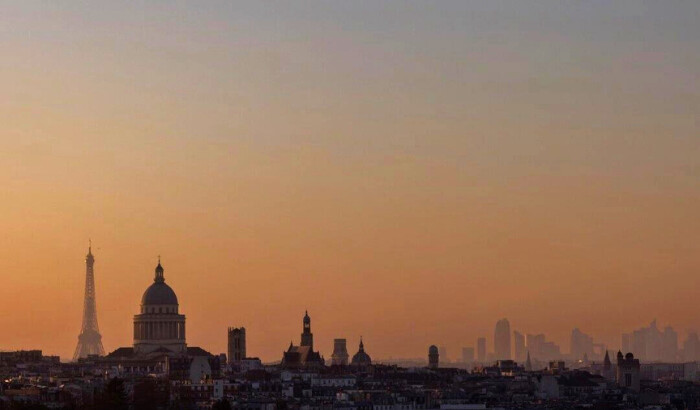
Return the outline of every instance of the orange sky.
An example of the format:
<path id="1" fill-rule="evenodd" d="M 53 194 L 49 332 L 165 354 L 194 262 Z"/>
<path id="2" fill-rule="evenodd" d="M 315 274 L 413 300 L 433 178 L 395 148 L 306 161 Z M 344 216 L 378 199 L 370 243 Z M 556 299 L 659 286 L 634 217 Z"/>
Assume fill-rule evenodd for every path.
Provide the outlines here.
<path id="1" fill-rule="evenodd" d="M 69 359 L 77 341 L 82 311 L 84 263 L 88 237 L 94 240 L 99 321 L 106 351 L 131 344 L 132 318 L 161 254 L 167 282 L 175 289 L 187 318 L 188 344 L 224 353 L 227 326 L 246 326 L 249 354 L 276 361 L 291 339 L 298 343 L 304 309 L 309 309 L 317 347 L 329 357 L 333 338 L 346 337 L 353 353 L 361 334 L 372 357 L 424 357 L 429 344 L 445 345 L 451 358 L 485 334 L 491 347 L 495 321 L 507 316 L 514 331 L 546 333 L 567 351 L 570 331 L 575 326 L 617 349 L 620 334 L 656 319 L 681 331 L 699 328 L 696 315 L 700 240 L 699 38 L 697 5 L 671 7 L 633 2 L 524 7 L 518 2 L 461 3 L 307 3 L 303 5 L 209 3 L 202 7 L 145 4 L 124 6 L 55 5 L 29 1 L 7 6 L 0 39 L 0 135 L 0 274 L 0 349 L 37 348 Z"/>

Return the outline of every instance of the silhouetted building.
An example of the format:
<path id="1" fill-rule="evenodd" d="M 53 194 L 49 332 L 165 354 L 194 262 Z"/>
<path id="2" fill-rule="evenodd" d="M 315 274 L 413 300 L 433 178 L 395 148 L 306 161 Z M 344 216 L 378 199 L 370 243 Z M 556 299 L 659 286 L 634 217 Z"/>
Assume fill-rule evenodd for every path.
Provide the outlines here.
<path id="1" fill-rule="evenodd" d="M 237 364 L 247 357 L 246 354 L 246 331 L 244 327 L 238 328 L 228 327 L 228 364 Z"/>
<path id="2" fill-rule="evenodd" d="M 672 328 L 667 325 L 662 332 L 658 329 L 656 319 L 649 324 L 649 326 L 638 329 L 629 334 L 622 334 L 623 349 L 626 344 L 633 353 L 642 361 L 660 361 L 673 362 L 678 359 L 678 335 Z"/>
<path id="3" fill-rule="evenodd" d="M 678 360 L 678 335 L 672 327 L 666 326 L 662 335 L 662 343 L 661 360 L 668 362 L 674 362 Z"/>
<path id="4" fill-rule="evenodd" d="M 621 350 L 624 351 L 630 351 L 631 349 L 631 334 L 627 333 L 623 333 L 621 336 Z"/>
<path id="5" fill-rule="evenodd" d="M 602 376 L 610 380 L 615 378 L 611 361 L 609 355 L 608 351 L 606 351 L 603 363 L 603 367 Z"/>
<path id="6" fill-rule="evenodd" d="M 346 345 L 346 339 L 334 339 L 334 349 L 331 358 L 331 365 L 347 365 L 348 363 L 349 356 Z"/>
<path id="7" fill-rule="evenodd" d="M 311 327 L 310 318 L 307 310 L 303 319 L 303 331 L 301 335 L 301 341 L 300 346 L 308 346 L 313 351 L 313 335 L 311 331 Z"/>
<path id="8" fill-rule="evenodd" d="M 638 359 L 635 359 L 633 353 L 628 353 L 623 357 L 622 353 L 618 351 L 617 358 L 616 380 L 618 385 L 638 392 L 640 389 L 640 363 Z"/>
<path id="9" fill-rule="evenodd" d="M 594 346 L 592 337 L 584 333 L 577 328 L 572 330 L 571 336 L 570 349 L 571 355 L 573 360 L 580 360 L 584 358 L 584 356 L 588 357 L 593 355 L 593 346 Z"/>
<path id="10" fill-rule="evenodd" d="M 697 333 L 693 332 L 690 332 L 687 337 L 683 345 L 683 360 L 687 362 L 692 362 L 700 360 L 700 339 Z"/>
<path id="11" fill-rule="evenodd" d="M 165 283 L 164 270 L 159 260 L 155 273 L 154 283 L 149 286 L 142 296 L 140 314 L 134 315 L 134 347 L 120 347 L 105 356 L 96 360 L 101 366 L 105 365 L 125 374 L 165 374 L 172 380 L 198 380 L 219 375 L 222 364 L 218 357 L 201 348 L 187 346 L 185 340 L 185 316 L 178 313 L 178 300 L 174 291 Z"/>
<path id="12" fill-rule="evenodd" d="M 526 346 L 527 350 L 533 359 L 541 361 L 545 361 L 558 360 L 561 356 L 561 352 L 559 346 L 550 341 L 546 341 L 545 334 L 536 334 L 538 335 L 526 334 Z"/>
<path id="13" fill-rule="evenodd" d="M 487 356 L 486 347 L 486 338 L 482 337 L 481 337 L 477 339 L 477 361 L 483 364 L 486 360 Z"/>
<path id="14" fill-rule="evenodd" d="M 444 363 L 449 361 L 446 348 L 443 344 L 442 346 L 439 346 L 439 354 L 443 362 Z"/>
<path id="15" fill-rule="evenodd" d="M 365 352 L 362 337 L 359 344 L 359 349 L 357 353 L 353 356 L 352 360 L 351 365 L 361 367 L 366 367 L 372 365 L 371 357 Z"/>
<path id="16" fill-rule="evenodd" d="M 165 283 L 164 270 L 159 260 L 155 272 L 154 283 L 150 285 L 144 293 L 141 302 L 141 313 L 134 316 L 134 353 L 139 354 L 144 354 L 156 351 L 161 351 L 167 353 L 185 353 L 187 349 L 185 339 L 185 316 L 178 313 L 179 306 L 177 296 L 170 286 Z"/>
<path id="17" fill-rule="evenodd" d="M 532 370 L 533 372 L 533 368 L 529 352 L 527 352 L 527 354 L 525 366 L 525 371 L 531 372 Z"/>
<path id="18" fill-rule="evenodd" d="M 501 360 L 507 360 L 511 358 L 511 350 L 510 327 L 509 323 L 507 319 L 500 319 L 496 324 L 494 336 L 494 351 L 496 359 Z"/>
<path id="19" fill-rule="evenodd" d="M 319 367 L 324 365 L 325 361 L 320 353 L 313 351 L 313 335 L 311 331 L 311 320 L 307 311 L 303 319 L 303 331 L 301 335 L 301 342 L 299 346 L 294 346 L 292 342 L 286 352 L 283 353 L 282 366 L 288 368 L 296 368 Z"/>
<path id="20" fill-rule="evenodd" d="M 467 363 L 471 363 L 473 362 L 475 358 L 475 354 L 474 349 L 473 347 L 463 347 L 462 350 L 462 362 Z"/>
<path id="21" fill-rule="evenodd" d="M 515 331 L 513 333 L 514 351 L 514 355 L 515 361 L 521 363 L 525 360 L 527 351 L 526 352 L 525 337 L 521 332 Z"/>
<path id="22" fill-rule="evenodd" d="M 429 348 L 428 353 L 428 360 L 429 368 L 433 369 L 437 369 L 439 366 L 439 351 L 437 347 L 435 345 L 431 345 Z"/>

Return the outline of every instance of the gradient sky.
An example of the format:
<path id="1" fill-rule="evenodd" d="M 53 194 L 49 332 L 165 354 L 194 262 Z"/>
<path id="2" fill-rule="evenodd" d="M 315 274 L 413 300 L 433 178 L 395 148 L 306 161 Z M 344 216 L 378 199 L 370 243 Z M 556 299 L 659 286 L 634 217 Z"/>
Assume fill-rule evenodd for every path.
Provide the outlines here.
<path id="1" fill-rule="evenodd" d="M 176 290 L 188 324 L 188 344 L 224 353 L 227 325 L 248 328 L 248 354 L 276 361 L 292 339 L 298 343 L 303 311 L 308 308 L 318 348 L 329 358 L 334 337 L 346 337 L 352 355 L 361 334 L 372 357 L 424 357 L 429 344 L 445 345 L 451 358 L 485 334 L 491 351 L 495 321 L 507 316 L 514 331 L 546 333 L 567 351 L 571 329 L 575 326 L 617 349 L 621 334 L 655 319 L 682 332 L 700 328 L 697 314 L 700 283 L 700 3 L 696 1 L 455 1 L 183 2 L 179 1 L 55 2 L 21 0 L 0 5 L 0 312 L 0 349 L 35 348 L 70 359 L 80 330 L 87 241 L 94 241 L 99 321 L 106 351 L 131 344 L 133 317 L 161 254 L 167 282 Z"/>

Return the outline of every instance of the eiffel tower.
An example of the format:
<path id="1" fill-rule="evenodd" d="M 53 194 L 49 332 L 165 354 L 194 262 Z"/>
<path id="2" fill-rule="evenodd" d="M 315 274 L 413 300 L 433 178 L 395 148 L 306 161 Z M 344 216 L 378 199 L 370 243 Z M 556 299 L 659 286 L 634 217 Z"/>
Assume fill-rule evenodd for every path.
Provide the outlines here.
<path id="1" fill-rule="evenodd" d="M 94 272 L 94 258 L 91 252 L 91 242 L 89 248 L 86 258 L 86 274 L 84 304 L 82 327 L 77 346 L 73 358 L 74 362 L 80 358 L 84 358 L 90 355 L 95 355 L 104 356 L 104 351 L 98 326 L 97 317 L 95 295 Z"/>

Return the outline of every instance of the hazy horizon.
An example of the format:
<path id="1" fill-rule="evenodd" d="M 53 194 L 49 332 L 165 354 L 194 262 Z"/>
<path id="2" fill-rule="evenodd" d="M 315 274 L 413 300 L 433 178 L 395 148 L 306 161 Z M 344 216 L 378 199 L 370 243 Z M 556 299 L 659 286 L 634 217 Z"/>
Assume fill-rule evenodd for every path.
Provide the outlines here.
<path id="1" fill-rule="evenodd" d="M 461 1 L 423 2 L 223 2 L 188 3 L 42 2 L 29 0 L 4 4 L 0 29 L 0 84 L 0 181 L 3 187 L 0 203 L 0 269 L 4 282 L 0 290 L 0 349 L 35 348 L 70 359 L 80 331 L 88 238 L 93 240 L 99 323 L 106 351 L 132 345 L 133 317 L 161 254 L 167 283 L 174 288 L 187 321 L 187 344 L 225 353 L 227 326 L 246 326 L 249 355 L 278 361 L 290 341 L 298 342 L 304 310 L 309 310 L 316 346 L 328 359 L 334 338 L 347 337 L 348 351 L 355 352 L 361 335 L 371 357 L 424 357 L 430 344 L 445 345 L 453 358 L 483 335 L 492 351 L 495 321 L 505 317 L 521 333 L 544 333 L 568 352 L 570 332 L 575 326 L 614 349 L 620 345 L 620 334 L 648 324 L 653 319 L 677 329 L 681 343 L 689 329 L 700 329 L 695 311 L 700 278 L 700 128 L 700 4 L 696 2 L 604 1 L 575 2 Z"/>

